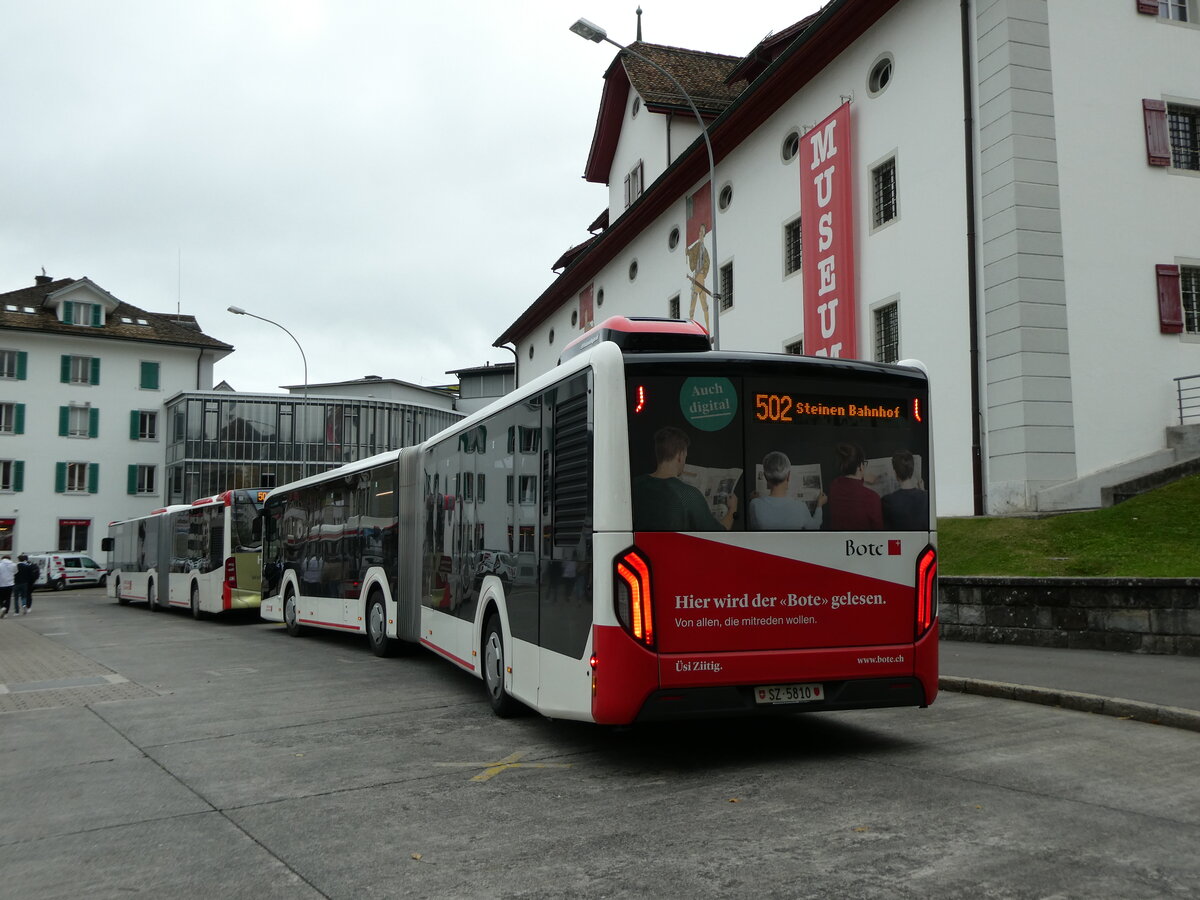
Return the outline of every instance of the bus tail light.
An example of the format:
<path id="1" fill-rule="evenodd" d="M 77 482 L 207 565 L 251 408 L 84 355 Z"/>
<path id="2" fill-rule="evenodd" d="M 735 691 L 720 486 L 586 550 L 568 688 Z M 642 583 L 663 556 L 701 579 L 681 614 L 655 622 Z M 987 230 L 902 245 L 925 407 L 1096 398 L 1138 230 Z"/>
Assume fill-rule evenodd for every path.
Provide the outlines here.
<path id="1" fill-rule="evenodd" d="M 654 629 L 649 564 L 638 550 L 632 548 L 617 558 L 615 566 L 615 612 L 622 627 L 640 643 L 647 647 L 654 647 Z"/>
<path id="2" fill-rule="evenodd" d="M 919 556 L 917 562 L 917 598 L 916 607 L 915 638 L 919 639 L 931 628 L 937 615 L 937 565 L 936 552 L 933 547 L 927 547 Z"/>
<path id="3" fill-rule="evenodd" d="M 227 587 L 231 589 L 238 587 L 237 586 L 236 560 L 233 556 L 226 558 L 225 565 L 225 573 L 224 582 Z"/>

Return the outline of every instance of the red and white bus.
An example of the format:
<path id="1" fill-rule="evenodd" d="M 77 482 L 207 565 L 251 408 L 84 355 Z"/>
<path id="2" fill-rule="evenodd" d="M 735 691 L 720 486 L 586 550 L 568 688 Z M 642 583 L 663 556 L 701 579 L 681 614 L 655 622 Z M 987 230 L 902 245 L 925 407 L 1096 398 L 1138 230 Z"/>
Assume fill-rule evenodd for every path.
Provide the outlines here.
<path id="1" fill-rule="evenodd" d="M 614 724 L 682 717 L 898 706 L 926 707 L 937 694 L 936 535 L 931 477 L 928 378 L 921 367 L 772 354 L 712 351 L 702 328 L 686 321 L 612 318 L 568 348 L 557 368 L 416 447 L 390 452 L 272 490 L 265 500 L 262 615 L 297 634 L 309 627 L 361 633 L 379 655 L 420 644 L 483 680 L 494 711 L 505 716 L 521 703 L 549 716 Z"/>
<path id="2" fill-rule="evenodd" d="M 109 532 L 101 546 L 110 553 L 107 593 L 123 605 L 135 600 L 144 601 L 152 612 L 164 607 L 189 609 L 196 618 L 232 610 L 257 608 L 260 602 L 262 502 L 267 492 L 261 489 L 237 489 L 184 504 L 159 508 L 146 516 L 110 523 Z"/>

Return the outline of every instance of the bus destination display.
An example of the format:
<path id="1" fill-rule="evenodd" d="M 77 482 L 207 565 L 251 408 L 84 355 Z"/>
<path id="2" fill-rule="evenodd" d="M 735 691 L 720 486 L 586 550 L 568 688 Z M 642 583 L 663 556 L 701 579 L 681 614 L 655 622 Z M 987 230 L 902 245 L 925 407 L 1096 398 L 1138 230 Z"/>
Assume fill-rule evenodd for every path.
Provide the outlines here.
<path id="1" fill-rule="evenodd" d="M 908 403 L 897 403 L 894 399 L 885 401 L 870 399 L 853 402 L 842 400 L 817 400 L 785 393 L 769 393 L 761 392 L 754 395 L 755 418 L 759 421 L 785 423 L 814 418 L 839 419 L 904 420 L 911 416 L 914 421 L 921 422 L 922 418 L 919 398 L 912 398 Z"/>

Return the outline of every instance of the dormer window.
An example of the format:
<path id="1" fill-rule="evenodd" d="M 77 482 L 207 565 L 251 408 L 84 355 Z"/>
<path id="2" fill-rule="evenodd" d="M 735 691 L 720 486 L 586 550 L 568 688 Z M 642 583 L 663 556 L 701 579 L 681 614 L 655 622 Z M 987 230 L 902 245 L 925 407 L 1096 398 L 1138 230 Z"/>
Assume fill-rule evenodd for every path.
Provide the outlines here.
<path id="1" fill-rule="evenodd" d="M 103 323 L 103 312 L 100 304 L 71 301 L 62 301 L 60 308 L 60 320 L 65 324 L 69 324 L 90 327 L 101 327 Z"/>

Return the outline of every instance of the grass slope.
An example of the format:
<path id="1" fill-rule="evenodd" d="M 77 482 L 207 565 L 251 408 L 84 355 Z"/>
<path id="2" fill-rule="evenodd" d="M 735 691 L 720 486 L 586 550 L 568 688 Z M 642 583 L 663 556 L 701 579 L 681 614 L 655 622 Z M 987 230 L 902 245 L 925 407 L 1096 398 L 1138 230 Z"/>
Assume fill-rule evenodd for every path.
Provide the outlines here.
<path id="1" fill-rule="evenodd" d="M 946 518 L 938 520 L 939 575 L 1067 576 L 1084 577 L 1200 577 L 1200 476 L 1191 476 L 1110 508 L 1041 518 Z"/>

